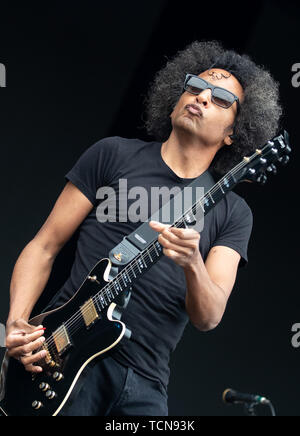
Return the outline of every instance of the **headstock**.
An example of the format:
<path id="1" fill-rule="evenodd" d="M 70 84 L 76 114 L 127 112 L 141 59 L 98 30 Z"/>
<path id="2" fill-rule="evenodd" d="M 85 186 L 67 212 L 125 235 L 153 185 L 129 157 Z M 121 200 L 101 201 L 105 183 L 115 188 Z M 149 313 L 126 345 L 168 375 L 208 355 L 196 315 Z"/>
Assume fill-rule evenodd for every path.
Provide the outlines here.
<path id="1" fill-rule="evenodd" d="M 289 154 L 292 152 L 289 141 L 289 136 L 288 132 L 284 131 L 282 133 L 271 140 L 263 147 L 257 150 L 255 154 L 249 157 L 245 157 L 242 163 L 236 167 L 238 177 L 235 177 L 241 181 L 246 181 L 257 182 L 263 185 L 267 182 L 267 174 L 277 175 L 277 168 L 275 164 L 278 162 L 283 165 L 287 165 L 290 160 Z"/>

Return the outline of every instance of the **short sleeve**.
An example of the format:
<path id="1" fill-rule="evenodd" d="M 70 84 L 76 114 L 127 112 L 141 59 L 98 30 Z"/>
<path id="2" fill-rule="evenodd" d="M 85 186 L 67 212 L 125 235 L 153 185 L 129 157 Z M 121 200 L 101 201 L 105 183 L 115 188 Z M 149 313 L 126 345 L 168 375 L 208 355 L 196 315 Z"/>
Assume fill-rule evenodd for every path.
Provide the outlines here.
<path id="1" fill-rule="evenodd" d="M 102 187 L 107 176 L 107 171 L 109 167 L 107 163 L 109 155 L 109 142 L 108 138 L 99 141 L 90 147 L 82 154 L 73 167 L 65 176 L 66 179 L 74 184 L 91 202 L 95 206 L 97 201 L 96 196 L 97 190 Z"/>
<path id="2" fill-rule="evenodd" d="M 234 204 L 230 215 L 213 244 L 212 247 L 217 246 L 225 246 L 233 249 L 241 255 L 241 259 L 239 267 L 245 266 L 248 262 L 248 247 L 253 225 L 253 215 L 251 210 L 247 203 L 240 197 L 239 200 Z"/>

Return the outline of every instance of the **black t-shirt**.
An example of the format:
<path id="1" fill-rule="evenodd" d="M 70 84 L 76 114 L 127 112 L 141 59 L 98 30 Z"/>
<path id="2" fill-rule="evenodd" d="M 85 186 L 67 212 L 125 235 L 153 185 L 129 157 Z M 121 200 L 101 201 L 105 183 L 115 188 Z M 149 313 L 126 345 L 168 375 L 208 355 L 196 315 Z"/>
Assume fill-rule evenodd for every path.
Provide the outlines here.
<path id="1" fill-rule="evenodd" d="M 142 223 L 122 222 L 118 219 L 119 197 L 119 179 L 127 180 L 128 190 L 135 187 L 144 187 L 149 193 L 149 200 L 151 187 L 175 187 L 183 188 L 191 183 L 192 179 L 181 179 L 167 165 L 161 157 L 161 142 L 146 142 L 136 139 L 126 139 L 118 137 L 104 138 L 92 146 L 82 155 L 65 178 L 70 181 L 95 205 L 80 227 L 75 259 L 70 276 L 51 304 L 51 308 L 59 306 L 68 300 L 78 289 L 90 271 L 101 258 L 108 257 L 108 253 L 127 235 L 133 232 Z M 121 363 L 130 367 L 146 377 L 159 380 L 166 388 L 169 378 L 169 357 L 181 338 L 186 325 L 189 320 L 185 308 L 186 283 L 183 269 L 166 257 L 164 257 L 143 276 L 135 284 L 129 304 L 123 314 L 122 319 L 132 332 L 132 338 L 113 353 L 113 357 Z M 200 251 L 205 262 L 211 247 L 222 245 L 232 248 L 241 255 L 240 266 L 247 263 L 247 249 L 252 227 L 252 213 L 245 201 L 235 193 L 231 192 L 205 217 L 205 222 L 200 241 Z M 100 223 L 97 219 L 97 209 L 103 200 L 97 199 L 98 188 L 105 186 L 112 187 L 116 193 L 117 222 Z M 131 199 L 128 203 L 128 208 L 137 200 Z"/>

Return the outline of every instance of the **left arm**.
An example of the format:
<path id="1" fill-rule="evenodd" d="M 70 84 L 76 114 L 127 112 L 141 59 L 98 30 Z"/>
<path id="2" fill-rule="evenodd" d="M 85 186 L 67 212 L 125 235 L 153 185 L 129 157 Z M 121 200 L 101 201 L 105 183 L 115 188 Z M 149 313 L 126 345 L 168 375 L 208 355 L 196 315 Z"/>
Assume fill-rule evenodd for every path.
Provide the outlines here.
<path id="1" fill-rule="evenodd" d="M 241 256 L 233 249 L 223 246 L 213 247 L 209 253 L 205 265 L 199 249 L 200 234 L 194 230 L 190 229 L 178 229 L 158 223 L 152 221 L 150 225 L 153 229 L 161 233 L 158 239 L 159 243 L 164 247 L 164 254 L 184 269 L 187 286 L 186 303 L 186 310 L 193 325 L 201 331 L 206 331 L 214 329 L 220 322 L 224 314 L 228 300 L 233 288 L 236 278 L 238 266 Z"/>

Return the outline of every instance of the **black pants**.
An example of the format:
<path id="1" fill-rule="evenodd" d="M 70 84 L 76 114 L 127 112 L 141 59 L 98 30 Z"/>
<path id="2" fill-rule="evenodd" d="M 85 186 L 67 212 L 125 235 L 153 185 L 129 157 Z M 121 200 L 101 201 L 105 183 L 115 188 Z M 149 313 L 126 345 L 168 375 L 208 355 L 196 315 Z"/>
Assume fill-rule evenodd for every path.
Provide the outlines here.
<path id="1" fill-rule="evenodd" d="M 109 356 L 99 362 L 91 369 L 86 378 L 83 386 L 74 401 L 70 406 L 66 405 L 61 412 L 60 416 L 168 416 L 168 396 L 166 390 L 160 382 L 151 380 L 140 375 L 130 368 L 125 367 Z"/>

